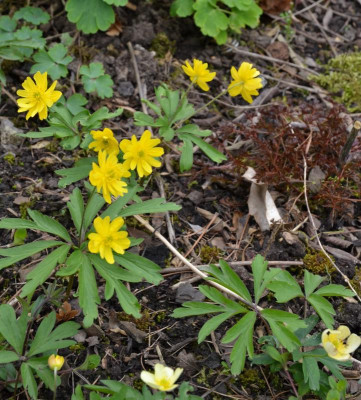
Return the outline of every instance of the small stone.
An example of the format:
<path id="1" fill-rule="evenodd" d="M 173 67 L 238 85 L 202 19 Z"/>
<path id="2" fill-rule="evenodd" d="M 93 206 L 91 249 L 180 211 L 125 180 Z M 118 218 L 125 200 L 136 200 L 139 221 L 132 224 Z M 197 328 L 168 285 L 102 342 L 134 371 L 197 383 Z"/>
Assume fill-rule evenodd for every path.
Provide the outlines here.
<path id="1" fill-rule="evenodd" d="M 22 130 L 14 126 L 14 125 L 9 119 L 3 118 L 0 124 L 0 147 L 6 152 L 12 152 L 17 153 L 21 144 L 23 140 L 23 138 L 17 135 L 24 132 Z"/>
<path id="2" fill-rule="evenodd" d="M 132 83 L 128 81 L 124 82 L 122 82 L 118 83 L 118 90 L 119 94 L 123 97 L 129 97 L 133 95 L 134 91 L 134 87 Z"/>

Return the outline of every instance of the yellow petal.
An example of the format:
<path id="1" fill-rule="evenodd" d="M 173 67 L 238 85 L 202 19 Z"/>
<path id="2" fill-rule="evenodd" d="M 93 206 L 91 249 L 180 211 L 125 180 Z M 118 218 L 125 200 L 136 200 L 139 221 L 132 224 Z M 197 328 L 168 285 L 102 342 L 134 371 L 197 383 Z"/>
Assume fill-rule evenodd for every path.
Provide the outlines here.
<path id="1" fill-rule="evenodd" d="M 337 328 L 338 333 L 339 332 L 340 332 L 339 337 L 340 340 L 342 341 L 347 338 L 351 334 L 350 329 L 346 326 L 342 325 Z"/>
<path id="2" fill-rule="evenodd" d="M 361 344 L 361 338 L 357 335 L 355 334 L 351 334 L 348 338 L 346 344 L 346 349 L 347 353 L 350 353 L 355 351 Z"/>

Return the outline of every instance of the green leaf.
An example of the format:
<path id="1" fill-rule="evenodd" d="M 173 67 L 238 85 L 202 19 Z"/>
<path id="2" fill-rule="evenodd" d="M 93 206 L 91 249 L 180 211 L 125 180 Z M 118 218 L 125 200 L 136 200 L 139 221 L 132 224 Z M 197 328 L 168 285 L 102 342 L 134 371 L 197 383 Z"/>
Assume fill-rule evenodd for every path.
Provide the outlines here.
<path id="1" fill-rule="evenodd" d="M 181 148 L 180 167 L 180 171 L 183 172 L 188 170 L 192 168 L 193 162 L 193 145 L 191 140 L 187 137 L 183 137 L 183 145 Z"/>
<path id="2" fill-rule="evenodd" d="M 219 32 L 227 29 L 229 21 L 225 13 L 220 10 L 222 9 L 213 7 L 211 3 L 207 0 L 198 0 L 193 7 L 196 11 L 194 15 L 194 20 L 196 25 L 200 28 L 202 33 L 206 35 L 214 37 L 218 35 Z"/>
<path id="3" fill-rule="evenodd" d="M 0 17 L 0 29 L 6 32 L 13 32 L 16 28 L 17 23 L 16 22 L 15 20 L 6 15 L 4 15 Z"/>
<path id="4" fill-rule="evenodd" d="M 66 106 L 70 112 L 74 115 L 76 115 L 82 112 L 87 111 L 83 106 L 87 104 L 88 100 L 82 95 L 78 93 L 75 93 L 67 99 Z"/>
<path id="5" fill-rule="evenodd" d="M 113 82 L 110 75 L 104 73 L 104 69 L 102 63 L 90 63 L 90 66 L 83 65 L 79 71 L 82 77 L 82 81 L 84 85 L 84 88 L 87 93 L 97 92 L 98 96 L 103 99 L 105 97 L 112 97 L 113 93 L 112 86 Z"/>
<path id="6" fill-rule="evenodd" d="M 261 284 L 268 265 L 267 261 L 261 255 L 257 255 L 254 259 L 252 263 L 252 271 L 254 279 L 254 286 L 255 300 L 256 304 L 258 303 L 263 291 L 261 291 Z"/>
<path id="7" fill-rule="evenodd" d="M 17 321 L 16 316 L 14 309 L 10 305 L 6 304 L 2 304 L 0 307 L 0 333 L 5 339 L 14 349 L 21 356 L 26 334 L 27 322 L 28 318 L 27 313 L 23 311 L 21 315 Z"/>
<path id="8" fill-rule="evenodd" d="M 136 297 L 127 289 L 121 281 L 119 281 L 118 277 L 112 273 L 112 269 L 107 268 L 107 263 L 100 259 L 99 255 L 92 255 L 88 255 L 92 263 L 99 273 L 106 281 L 105 295 L 105 299 L 108 300 L 112 297 L 115 291 L 117 295 L 120 305 L 127 314 L 132 314 L 136 319 L 141 317 L 140 311 L 140 306 L 138 302 Z"/>
<path id="9" fill-rule="evenodd" d="M 93 370 L 98 367 L 99 364 L 101 359 L 99 355 L 95 354 L 87 355 L 87 356 L 85 360 L 77 369 L 86 371 L 87 370 Z"/>
<path id="10" fill-rule="evenodd" d="M 54 375 L 53 371 L 49 368 L 48 363 L 48 356 L 44 356 L 42 357 L 33 357 L 27 361 L 27 363 L 35 372 L 36 370 L 36 375 L 43 381 L 48 388 L 54 391 Z M 59 376 L 57 376 L 56 381 L 56 387 L 60 386 L 61 381 Z"/>
<path id="11" fill-rule="evenodd" d="M 21 297 L 23 298 L 32 293 L 41 285 L 46 281 L 53 271 L 57 266 L 59 264 L 65 261 L 66 256 L 70 249 L 70 245 L 64 245 L 59 247 L 52 252 L 48 255 L 31 271 L 27 274 L 26 278 L 27 282 L 24 286 L 21 292 Z"/>
<path id="12" fill-rule="evenodd" d="M 119 216 L 125 217 L 142 214 L 149 213 L 156 213 L 168 211 L 179 211 L 182 207 L 172 202 L 168 202 L 163 198 L 154 198 L 156 199 L 147 200 L 141 203 L 131 205 L 123 209 L 119 212 Z"/>
<path id="13" fill-rule="evenodd" d="M 147 281 L 156 285 L 157 285 L 163 280 L 163 276 L 160 273 L 161 268 L 156 264 L 150 260 L 144 257 L 128 252 L 126 252 L 122 255 L 115 255 L 115 261 L 122 266 L 127 269 L 141 276 Z"/>
<path id="14" fill-rule="evenodd" d="M 194 143 L 199 146 L 200 149 L 213 161 L 217 163 L 227 160 L 227 157 L 212 146 L 204 141 L 199 137 L 191 134 L 187 134 L 188 136 L 192 141 Z"/>
<path id="15" fill-rule="evenodd" d="M 308 383 L 311 390 L 319 390 L 320 386 L 320 372 L 317 361 L 315 358 L 311 357 L 306 357 L 306 355 L 303 359 L 302 366 L 305 382 Z"/>
<path id="16" fill-rule="evenodd" d="M 222 45 L 226 43 L 228 38 L 227 30 L 221 30 L 214 38 L 216 42 L 218 45 Z"/>
<path id="17" fill-rule="evenodd" d="M 191 133 L 191 134 L 203 137 L 207 137 L 211 135 L 213 131 L 209 130 L 201 130 L 197 125 L 193 124 L 188 124 L 186 125 L 185 125 L 176 131 L 178 133 L 176 134 L 183 133 Z"/>
<path id="18" fill-rule="evenodd" d="M 125 205 L 134 198 L 136 194 L 141 188 L 137 185 L 133 186 L 128 186 L 128 192 L 126 193 L 121 197 L 120 197 L 109 206 L 107 208 L 101 215 L 102 218 L 104 218 L 109 215 L 111 219 L 113 219 L 120 215 L 120 213 Z"/>
<path id="19" fill-rule="evenodd" d="M 31 68 L 30 72 L 33 74 L 38 71 L 43 73 L 48 72 L 49 76 L 54 80 L 58 79 L 62 77 L 66 77 L 68 73 L 67 65 L 71 62 L 73 58 L 71 56 L 67 56 L 67 52 L 68 50 L 63 44 L 57 43 L 47 52 L 41 49 L 38 53 L 34 54 L 33 58 L 36 62 Z"/>
<path id="20" fill-rule="evenodd" d="M 104 198 L 96 193 L 93 193 L 86 206 L 84 214 L 83 229 L 83 231 L 87 231 L 88 228 L 93 221 L 95 217 L 98 213 L 105 203 L 105 202 Z"/>
<path id="21" fill-rule="evenodd" d="M 28 22 L 32 23 L 34 25 L 44 24 L 48 22 L 50 20 L 50 16 L 48 13 L 37 7 L 35 7 L 27 6 L 22 8 L 15 12 L 14 17 L 16 20 L 23 19 Z"/>
<path id="22" fill-rule="evenodd" d="M 15 353 L 16 352 L 11 351 L 1 350 L 0 353 L 0 364 L 12 363 L 13 362 L 19 360 L 20 356 Z"/>
<path id="23" fill-rule="evenodd" d="M 81 227 L 84 211 L 84 205 L 83 198 L 81 192 L 79 188 L 75 188 L 69 197 L 70 201 L 67 202 L 67 206 L 71 215 L 74 225 L 75 226 L 78 233 L 79 235 Z"/>
<path id="24" fill-rule="evenodd" d="M 328 329 L 332 329 L 333 328 L 334 320 L 332 316 L 336 314 L 336 313 L 331 303 L 323 297 L 319 295 L 315 294 L 312 294 L 306 298 L 313 307 L 325 324 Z"/>
<path id="25" fill-rule="evenodd" d="M 104 0 L 106 3 L 111 5 L 118 6 L 125 6 L 128 2 L 128 0 Z"/>
<path id="26" fill-rule="evenodd" d="M 218 305 L 208 303 L 194 302 L 184 302 L 180 308 L 176 308 L 171 315 L 171 317 L 176 318 L 180 318 L 197 315 L 201 315 L 213 313 L 218 313 L 224 311 L 224 308 Z"/>
<path id="27" fill-rule="evenodd" d="M 296 297 L 302 297 L 304 296 L 301 288 L 298 283 L 288 271 L 279 269 L 275 269 L 279 271 L 272 279 L 267 285 L 267 288 L 274 292 L 276 299 L 278 303 L 284 303 Z M 266 278 L 268 270 L 266 271 L 265 276 Z"/>
<path id="28" fill-rule="evenodd" d="M 59 180 L 58 185 L 61 189 L 71 184 L 80 180 L 88 177 L 91 170 L 92 169 L 91 160 L 87 159 L 86 158 L 87 163 L 79 164 L 75 163 L 75 167 L 66 169 L 56 170 L 55 173 L 63 177 Z"/>
<path id="29" fill-rule="evenodd" d="M 133 116 L 134 120 L 134 124 L 137 126 L 155 126 L 154 121 L 154 119 L 150 116 L 142 112 L 136 111 Z"/>
<path id="30" fill-rule="evenodd" d="M 85 317 L 83 323 L 85 327 L 91 326 L 93 322 L 98 316 L 98 306 L 100 303 L 100 299 L 98 293 L 98 289 L 94 271 L 90 260 L 88 256 L 82 253 L 81 255 L 82 259 L 79 269 L 79 273 L 78 277 L 79 283 L 79 304 L 83 311 Z"/>
<path id="31" fill-rule="evenodd" d="M 71 243 L 72 242 L 71 238 L 68 233 L 67 229 L 57 221 L 35 210 L 27 209 L 27 211 L 32 220 L 35 222 L 39 230 L 57 235 L 66 241 Z"/>
<path id="32" fill-rule="evenodd" d="M 82 252 L 79 250 L 74 250 L 70 255 L 65 262 L 66 266 L 58 270 L 56 274 L 58 276 L 69 276 L 73 275 L 78 272 L 80 265 L 82 261 Z"/>
<path id="33" fill-rule="evenodd" d="M 21 373 L 22 381 L 24 388 L 26 388 L 28 393 L 33 400 L 37 400 L 38 398 L 38 393 L 37 384 L 34 376 L 33 371 L 29 365 L 25 362 L 21 364 Z"/>
<path id="34" fill-rule="evenodd" d="M 193 14 L 194 10 L 193 11 L 194 0 L 174 0 L 172 4 L 170 10 L 170 15 L 174 17 L 174 16 L 183 17 L 187 17 Z"/>
<path id="35" fill-rule="evenodd" d="M 352 297 L 356 294 L 342 285 L 332 284 L 325 286 L 317 290 L 314 294 L 322 296 L 333 296 Z"/>
<path id="36" fill-rule="evenodd" d="M 198 337 L 198 344 L 199 344 L 204 341 L 206 337 L 216 330 L 223 322 L 232 317 L 236 313 L 232 312 L 225 312 L 211 318 L 203 325 L 199 332 Z"/>
<path id="37" fill-rule="evenodd" d="M 311 273 L 306 270 L 304 270 L 304 286 L 306 298 L 308 298 L 310 294 L 314 292 L 314 291 L 320 284 L 325 278 L 322 277 L 318 275 L 315 275 Z"/>
<path id="38" fill-rule="evenodd" d="M 27 230 L 23 228 L 19 229 L 16 229 L 14 235 L 13 244 L 14 246 L 23 245 L 27 237 Z"/>
<path id="39" fill-rule="evenodd" d="M 106 31 L 115 20 L 115 15 L 111 6 L 107 4 L 102 0 L 88 0 L 85 2 L 82 0 L 68 0 L 65 8 L 68 14 L 68 20 L 76 24 L 78 29 L 87 34 L 90 33 L 95 33 L 99 30 Z"/>
<path id="40" fill-rule="evenodd" d="M 256 320 L 256 313 L 252 311 L 249 311 L 234 325 L 227 331 L 221 342 L 224 343 L 229 343 L 237 339 L 239 336 L 244 334 L 248 329 L 251 324 L 252 328 Z"/>
<path id="41" fill-rule="evenodd" d="M 0 229 L 28 229 L 37 230 L 38 228 L 36 224 L 32 221 L 18 218 L 4 218 L 0 220 Z"/>

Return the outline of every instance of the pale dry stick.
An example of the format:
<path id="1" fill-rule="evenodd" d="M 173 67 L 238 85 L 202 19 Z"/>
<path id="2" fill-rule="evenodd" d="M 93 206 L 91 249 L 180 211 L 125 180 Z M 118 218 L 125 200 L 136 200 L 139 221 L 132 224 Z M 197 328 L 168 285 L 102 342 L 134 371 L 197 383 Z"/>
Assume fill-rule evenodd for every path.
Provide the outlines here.
<path id="1" fill-rule="evenodd" d="M 247 50 L 240 49 L 232 45 L 226 44 L 225 46 L 233 50 L 234 52 L 242 54 L 251 57 L 262 59 L 268 61 L 274 62 L 290 66 L 307 71 L 313 74 L 317 74 L 318 75 L 319 73 L 307 67 L 301 66 L 297 64 L 290 62 L 278 59 L 273 57 L 255 53 L 247 51 Z"/>
<path id="2" fill-rule="evenodd" d="M 204 279 L 208 279 L 208 275 L 201 271 L 186 259 L 168 240 L 151 226 L 148 222 L 138 215 L 133 215 L 137 220 L 160 240 L 165 244 L 168 249 L 195 273 L 200 276 Z M 209 281 L 209 285 L 210 284 L 225 293 L 230 295 L 245 304 L 251 308 L 259 314 L 263 309 L 263 308 L 252 302 L 250 302 L 231 290 L 213 281 Z"/>
<path id="3" fill-rule="evenodd" d="M 292 82 L 289 82 L 289 81 L 277 78 L 262 73 L 262 76 L 268 79 L 283 83 L 291 87 L 293 87 L 306 90 L 313 93 L 319 93 L 323 90 L 315 89 L 305 86 L 296 84 Z"/>
<path id="4" fill-rule="evenodd" d="M 348 278 L 339 268 L 328 254 L 322 244 L 319 238 L 319 234 L 317 232 L 317 228 L 314 221 L 309 205 L 307 193 L 307 162 L 305 157 L 303 155 L 304 167 L 304 190 L 305 200 L 306 206 L 310 221 L 315 232 L 316 232 L 315 236 L 317 240 L 317 242 L 321 250 L 333 266 L 338 272 L 342 277 L 344 281 L 345 281 L 360 303 L 361 303 L 361 299 L 354 288 L 353 287 Z"/>
<path id="5" fill-rule="evenodd" d="M 175 245 L 176 239 L 175 232 L 172 225 L 169 212 L 167 210 L 165 213 L 167 228 L 170 242 Z M 163 181 L 160 175 L 156 173 L 155 178 L 156 182 L 160 192 L 160 196 L 165 199 L 166 197 Z"/>
<path id="6" fill-rule="evenodd" d="M 320 0 L 316 2 L 307 6 L 306 6 L 302 9 L 296 12 L 292 13 L 293 18 L 294 17 L 307 11 L 317 6 L 321 6 L 321 3 L 325 0 Z"/>
<path id="7" fill-rule="evenodd" d="M 13 103 L 17 106 L 18 106 L 17 102 L 15 98 L 9 91 L 5 89 L 4 85 L 1 84 L 1 91 L 3 91 Z"/>
<path id="8" fill-rule="evenodd" d="M 142 100 L 144 99 L 145 100 L 146 98 L 143 86 L 141 81 L 140 76 L 139 70 L 133 47 L 131 43 L 132 42 L 127 42 L 127 46 L 129 50 L 131 57 L 136 78 L 139 94 L 139 96 L 141 100 L 141 104 L 143 112 L 148 115 L 148 111 L 146 105 Z M 152 134 L 152 127 L 148 126 L 147 128 Z"/>
<path id="9" fill-rule="evenodd" d="M 184 256 L 185 257 L 187 257 L 197 245 L 208 230 L 218 217 L 219 214 L 216 212 L 213 216 L 212 218 L 206 226 L 207 227 L 203 228 L 201 233 L 190 249 L 187 252 Z"/>
<path id="10" fill-rule="evenodd" d="M 349 135 L 348 136 L 346 142 L 341 151 L 340 159 L 339 163 L 341 168 L 345 163 L 347 158 L 349 154 L 353 144 L 361 129 L 361 122 L 358 120 L 356 120 Z"/>

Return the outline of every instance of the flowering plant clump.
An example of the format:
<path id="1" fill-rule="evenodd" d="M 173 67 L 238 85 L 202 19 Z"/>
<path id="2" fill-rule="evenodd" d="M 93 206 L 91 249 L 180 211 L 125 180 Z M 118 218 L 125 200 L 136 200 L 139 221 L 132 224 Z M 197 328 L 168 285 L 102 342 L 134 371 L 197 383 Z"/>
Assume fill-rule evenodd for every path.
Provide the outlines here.
<path id="1" fill-rule="evenodd" d="M 122 217 L 118 217 L 111 221 L 109 215 L 104 218 L 98 217 L 94 220 L 94 227 L 97 233 L 90 233 L 88 237 L 89 239 L 88 248 L 91 253 L 99 253 L 101 258 L 106 260 L 110 264 L 114 264 L 113 250 L 120 254 L 124 254 L 125 249 L 130 248 L 130 241 L 128 238 L 128 232 L 124 231 L 120 231 L 120 229 L 124 224 L 124 220 Z"/>
<path id="2" fill-rule="evenodd" d="M 19 107 L 18 112 L 27 112 L 26 119 L 27 121 L 30 117 L 34 117 L 38 112 L 40 120 L 46 119 L 48 114 L 48 107 L 51 107 L 63 94 L 59 91 L 54 90 L 58 81 L 54 81 L 48 89 L 47 72 L 42 73 L 38 71 L 34 76 L 34 80 L 28 76 L 22 85 L 24 90 L 20 89 L 16 92 L 21 98 L 16 101 Z"/>
<path id="3" fill-rule="evenodd" d="M 57 371 L 61 369 L 63 365 L 65 360 L 63 356 L 52 354 L 48 359 L 48 364 L 51 370 Z"/>
<path id="4" fill-rule="evenodd" d="M 160 139 L 152 139 L 152 135 L 149 130 L 145 130 L 142 135 L 139 142 L 134 134 L 131 138 L 131 140 L 125 139 L 121 141 L 119 146 L 123 153 L 124 163 L 125 168 L 129 168 L 132 170 L 137 169 L 139 177 L 150 175 L 152 172 L 152 167 L 161 167 L 161 162 L 155 158 L 164 155 L 164 149 L 160 147 L 155 147 L 160 143 Z"/>
<path id="5" fill-rule="evenodd" d="M 238 70 L 234 67 L 231 68 L 231 73 L 233 80 L 228 87 L 228 92 L 232 97 L 240 95 L 249 103 L 253 103 L 252 95 L 255 96 L 259 95 L 258 89 L 263 87 L 261 78 L 257 78 L 261 73 L 255 68 L 251 68 L 254 66 L 247 62 L 243 62 Z"/>
<path id="6" fill-rule="evenodd" d="M 322 345 L 326 351 L 329 357 L 333 358 L 340 361 L 345 361 L 350 359 L 351 357 L 350 353 L 354 352 L 361 344 L 361 338 L 355 334 L 351 334 L 350 330 L 347 326 L 341 325 L 335 330 L 326 329 L 322 334 Z"/>
<path id="7" fill-rule="evenodd" d="M 140 376 L 143 381 L 149 386 L 154 389 L 157 389 L 161 391 L 170 391 L 175 389 L 179 385 L 175 384 L 175 383 L 183 371 L 183 369 L 178 367 L 175 371 L 171 368 L 163 365 L 159 363 L 157 363 L 154 368 L 154 374 L 146 371 L 142 371 Z"/>
<path id="8" fill-rule="evenodd" d="M 193 62 L 193 66 L 187 61 L 184 63 L 187 65 L 183 65 L 182 68 L 185 74 L 189 76 L 192 83 L 196 83 L 201 89 L 205 91 L 209 91 L 209 86 L 206 82 L 212 81 L 216 75 L 216 72 L 210 72 L 208 68 L 208 63 L 204 63 L 200 60 L 194 59 Z"/>
<path id="9" fill-rule="evenodd" d="M 124 164 L 119 163 L 117 157 L 113 154 L 108 155 L 105 151 L 99 151 L 98 158 L 98 164 L 92 162 L 92 170 L 90 171 L 89 178 L 91 184 L 96 187 L 98 194 L 101 190 L 105 201 L 110 204 L 111 202 L 111 195 L 116 196 L 122 196 L 128 192 L 127 185 L 121 178 L 127 178 L 131 175 L 127 168 Z"/>
<path id="10" fill-rule="evenodd" d="M 118 155 L 119 151 L 119 146 L 118 142 L 114 137 L 113 131 L 106 127 L 103 131 L 97 131 L 93 130 L 90 132 L 94 140 L 94 141 L 89 144 L 89 149 L 93 149 L 95 152 L 106 151 L 109 155 L 111 154 Z"/>

